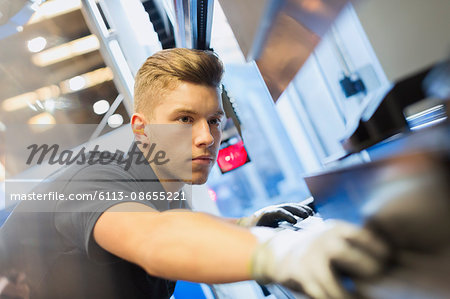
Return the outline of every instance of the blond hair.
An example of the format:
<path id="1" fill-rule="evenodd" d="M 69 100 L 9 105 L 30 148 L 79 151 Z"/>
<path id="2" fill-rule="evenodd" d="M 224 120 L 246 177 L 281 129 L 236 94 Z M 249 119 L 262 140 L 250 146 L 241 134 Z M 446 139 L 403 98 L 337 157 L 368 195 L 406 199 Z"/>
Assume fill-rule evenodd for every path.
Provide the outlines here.
<path id="1" fill-rule="evenodd" d="M 223 64 L 214 52 L 181 48 L 175 48 L 160 51 L 149 57 L 139 70 L 135 78 L 134 95 L 134 111 L 143 113 L 147 112 L 150 113 L 156 102 L 161 100 L 164 96 L 166 92 L 172 90 L 177 87 L 180 82 L 187 82 L 216 88 L 220 87 L 223 71 Z"/>

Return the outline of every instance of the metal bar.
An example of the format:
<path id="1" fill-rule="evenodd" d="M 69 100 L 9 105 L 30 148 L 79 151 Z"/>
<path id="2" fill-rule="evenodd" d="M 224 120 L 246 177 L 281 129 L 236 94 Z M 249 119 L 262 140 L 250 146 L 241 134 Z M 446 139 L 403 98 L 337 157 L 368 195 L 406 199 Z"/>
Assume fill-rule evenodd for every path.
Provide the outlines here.
<path id="1" fill-rule="evenodd" d="M 185 19 L 183 6 L 183 2 L 179 0 L 174 0 L 174 7 L 176 23 L 174 26 L 175 30 L 176 43 L 177 47 L 186 47 L 186 34 Z"/>
<path id="2" fill-rule="evenodd" d="M 90 31 L 98 37 L 100 44 L 100 51 L 105 61 L 105 63 L 112 71 L 114 75 L 114 82 L 117 88 L 124 98 L 124 105 L 129 115 L 133 114 L 133 88 L 134 80 L 130 70 L 127 64 L 124 56 L 113 35 L 108 30 L 102 18 L 99 10 L 94 0 L 81 0 L 82 4 L 81 10 L 83 14 Z M 115 45 L 114 49 L 112 49 L 111 45 Z"/>
<path id="3" fill-rule="evenodd" d="M 192 49 L 198 48 L 198 33 L 199 35 L 198 26 L 198 19 L 197 15 L 198 9 L 198 1 L 188 1 L 189 5 L 189 16 L 188 14 L 189 23 L 191 30 L 191 36 L 186 38 L 187 40 L 188 38 L 191 40 L 191 44 L 190 48 L 194 48 Z"/>
<path id="4" fill-rule="evenodd" d="M 174 0 L 175 13 L 176 17 L 176 42 L 178 47 L 182 47 L 194 49 L 208 49 L 210 46 L 214 1 L 210 0 L 196 0 L 192 1 L 186 0 Z"/>
<path id="5" fill-rule="evenodd" d="M 346 76 L 350 76 L 354 71 L 354 69 L 351 65 L 351 61 L 348 56 L 346 57 L 344 53 L 345 47 L 342 42 L 338 34 L 339 34 L 334 26 L 332 26 L 331 29 L 331 39 L 330 39 L 334 47 L 336 55 L 338 59 L 340 64 L 343 69 Z"/>
<path id="6" fill-rule="evenodd" d="M 213 22 L 214 2 L 214 0 L 207 0 L 207 12 L 206 19 L 205 38 L 205 49 L 211 48 L 210 47 L 211 35 Z"/>

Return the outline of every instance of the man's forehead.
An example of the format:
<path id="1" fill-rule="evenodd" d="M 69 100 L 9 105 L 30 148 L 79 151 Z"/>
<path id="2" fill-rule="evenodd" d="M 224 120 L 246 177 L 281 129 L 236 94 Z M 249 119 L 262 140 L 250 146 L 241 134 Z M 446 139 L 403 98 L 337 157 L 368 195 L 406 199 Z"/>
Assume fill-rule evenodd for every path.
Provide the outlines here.
<path id="1" fill-rule="evenodd" d="M 221 102 L 221 95 L 222 93 L 220 88 L 212 86 L 200 84 L 196 84 L 187 82 L 182 82 L 176 87 L 165 91 L 166 97 L 170 97 L 176 95 L 176 99 L 184 99 L 189 97 L 187 96 L 196 96 L 194 97 L 200 96 L 210 98 L 211 95 L 214 94 L 214 98 Z M 184 97 L 180 97 L 180 94 L 186 96 Z"/>
<path id="2" fill-rule="evenodd" d="M 203 88 L 201 89 L 214 90 L 219 96 L 222 92 L 222 88 L 219 86 L 213 86 L 205 84 L 198 83 L 180 80 L 176 80 L 176 82 L 168 88 L 168 91 L 175 91 L 180 89 Z"/>
<path id="3" fill-rule="evenodd" d="M 223 114 L 221 91 L 220 88 L 212 86 L 181 81 L 178 81 L 176 87 L 160 91 L 160 95 L 156 101 L 153 101 L 153 110 L 158 109 L 163 109 L 171 113 L 175 111 L 180 112 L 192 112 L 208 110 L 208 114 L 216 114 L 214 113 Z"/>

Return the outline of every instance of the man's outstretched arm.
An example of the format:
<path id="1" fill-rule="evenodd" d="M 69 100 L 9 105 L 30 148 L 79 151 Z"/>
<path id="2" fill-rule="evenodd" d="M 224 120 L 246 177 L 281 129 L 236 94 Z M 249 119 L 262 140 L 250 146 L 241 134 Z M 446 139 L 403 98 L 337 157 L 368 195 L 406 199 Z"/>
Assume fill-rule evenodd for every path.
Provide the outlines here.
<path id="1" fill-rule="evenodd" d="M 177 280 L 177 279 L 209 283 L 224 283 L 251 279 L 250 272 L 250 263 L 252 255 L 258 242 L 254 235 L 248 230 L 226 222 L 207 214 L 181 210 L 173 210 L 161 212 L 139 203 L 121 203 L 107 210 L 98 220 L 94 228 L 94 238 L 99 245 L 106 250 L 124 259 L 139 265 L 151 275 Z"/>

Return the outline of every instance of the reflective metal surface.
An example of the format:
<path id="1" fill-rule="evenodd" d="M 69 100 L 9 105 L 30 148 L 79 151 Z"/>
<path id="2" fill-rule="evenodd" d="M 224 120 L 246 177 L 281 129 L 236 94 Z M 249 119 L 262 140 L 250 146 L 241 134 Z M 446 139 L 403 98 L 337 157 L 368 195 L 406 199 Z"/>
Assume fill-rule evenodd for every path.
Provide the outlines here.
<path id="1" fill-rule="evenodd" d="M 415 132 L 398 140 L 400 151 L 388 156 L 381 157 L 375 161 L 365 164 L 348 167 L 305 178 L 309 188 L 315 199 L 316 207 L 323 217 L 343 219 L 364 225 L 372 226 L 384 236 L 396 248 L 420 250 L 434 250 L 440 247 L 450 245 L 450 191 L 448 183 L 450 179 L 450 143 L 448 139 L 450 128 L 449 123 L 445 123 L 440 126 L 421 131 Z M 384 153 L 389 147 L 384 147 Z"/>
<path id="2" fill-rule="evenodd" d="M 450 27 L 448 12 L 450 11 L 450 0 L 430 0 L 426 1 L 416 0 L 365 0 L 354 6 L 357 15 L 375 53 L 389 81 L 395 82 L 431 66 L 448 57 L 450 48 L 450 35 L 448 34 Z"/>
<path id="3" fill-rule="evenodd" d="M 260 0 L 222 0 L 220 3 L 226 15 L 232 29 L 247 60 L 255 59 L 265 81 L 274 100 L 276 101 L 319 42 L 321 36 L 323 36 L 346 4 L 347 0 Z"/>
<path id="4" fill-rule="evenodd" d="M 450 93 L 448 85 L 450 78 L 450 61 L 446 61 L 417 73 L 412 74 L 402 80 L 396 82 L 388 92 L 378 99 L 374 98 L 364 109 L 357 127 L 349 137 L 341 141 L 342 144 L 347 153 L 355 153 L 367 148 L 396 135 L 406 133 L 411 130 L 419 130 L 429 126 L 435 125 L 448 119 L 448 115 L 447 110 L 450 105 Z"/>

